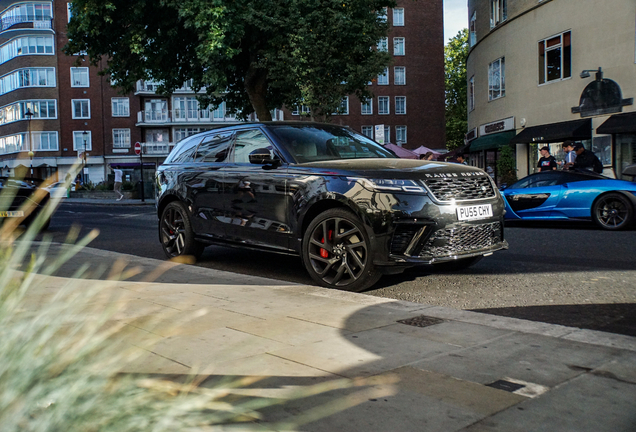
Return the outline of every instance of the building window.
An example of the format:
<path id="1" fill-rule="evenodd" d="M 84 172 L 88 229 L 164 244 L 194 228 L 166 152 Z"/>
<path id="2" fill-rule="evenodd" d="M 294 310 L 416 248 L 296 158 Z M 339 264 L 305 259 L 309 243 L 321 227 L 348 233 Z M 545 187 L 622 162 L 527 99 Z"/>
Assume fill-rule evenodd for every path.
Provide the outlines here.
<path id="1" fill-rule="evenodd" d="M 384 37 L 380 39 L 377 46 L 377 50 L 383 52 L 388 52 L 388 38 L 386 37 Z"/>
<path id="2" fill-rule="evenodd" d="M 362 102 L 361 105 L 361 114 L 364 115 L 372 115 L 373 113 L 373 99 L 366 99 L 368 100 Z"/>
<path id="3" fill-rule="evenodd" d="M 488 79 L 489 83 L 489 100 L 494 100 L 505 96 L 505 59 L 503 57 L 489 64 L 489 75 Z"/>
<path id="4" fill-rule="evenodd" d="M 394 46 L 394 53 L 392 53 L 396 56 L 404 56 L 405 54 L 405 38 L 403 37 L 395 37 L 397 38 L 393 38 Z"/>
<path id="5" fill-rule="evenodd" d="M 400 66 L 394 68 L 394 84 L 397 85 L 406 85 L 405 68 L 406 67 Z"/>
<path id="6" fill-rule="evenodd" d="M 507 19 L 507 0 L 490 0 L 491 11 L 490 26 L 492 28 L 498 25 Z"/>
<path id="7" fill-rule="evenodd" d="M 348 115 L 349 113 L 349 100 L 348 96 L 345 96 L 341 101 L 340 105 L 335 113 L 332 114 L 336 115 Z"/>
<path id="8" fill-rule="evenodd" d="M 24 101 L 16 102 L 6 106 L 0 107 L 0 125 L 1 125 L 21 120 L 27 120 L 25 114 L 29 109 L 32 114 L 32 118 L 47 119 L 57 119 L 56 100 L 31 100 L 29 101 Z"/>
<path id="9" fill-rule="evenodd" d="M 386 67 L 383 73 L 384 74 L 378 75 L 377 82 L 378 85 L 389 85 L 389 69 L 387 68 Z"/>
<path id="10" fill-rule="evenodd" d="M 86 67 L 70 67 L 71 77 L 71 87 L 89 87 L 89 69 Z"/>
<path id="11" fill-rule="evenodd" d="M 470 48 L 471 47 L 475 45 L 477 41 L 476 26 L 476 10 L 472 15 L 470 21 L 469 43 Z"/>
<path id="12" fill-rule="evenodd" d="M 130 129 L 113 129 L 113 148 L 131 148 L 131 134 Z"/>
<path id="13" fill-rule="evenodd" d="M 67 22 L 71 22 L 70 21 L 72 17 L 72 4 L 71 2 L 67 2 Z"/>
<path id="14" fill-rule="evenodd" d="M 112 110 L 112 117 L 129 117 L 130 115 L 129 102 L 129 98 L 111 98 Z"/>
<path id="15" fill-rule="evenodd" d="M 0 46 L 0 63 L 4 63 L 16 57 L 26 55 L 50 55 L 54 54 L 53 41 L 53 35 L 49 36 L 27 36 L 15 38 Z"/>
<path id="16" fill-rule="evenodd" d="M 10 73 L 1 77 L 0 80 L 0 95 L 5 94 L 18 89 L 18 88 L 33 87 L 56 87 L 55 74 L 55 68 L 25 68 Z"/>
<path id="17" fill-rule="evenodd" d="M 147 129 L 145 134 L 145 138 L 146 143 L 159 144 L 169 144 L 169 131 L 166 129 Z"/>
<path id="18" fill-rule="evenodd" d="M 387 21 L 388 13 L 388 8 L 386 7 L 384 7 L 377 13 L 379 21 L 385 22 Z"/>
<path id="19" fill-rule="evenodd" d="M 398 115 L 403 114 L 401 115 L 406 114 L 406 97 L 404 96 L 396 96 L 395 99 L 395 114 Z"/>
<path id="20" fill-rule="evenodd" d="M 58 136 L 57 132 L 31 132 L 31 138 L 33 142 L 33 151 L 55 151 L 59 150 L 58 140 Z"/>
<path id="21" fill-rule="evenodd" d="M 90 119 L 90 99 L 76 99 L 72 101 L 72 119 Z"/>
<path id="22" fill-rule="evenodd" d="M 404 8 L 394 8 L 393 11 L 393 26 L 404 26 Z"/>
<path id="23" fill-rule="evenodd" d="M 384 126 L 384 143 L 389 143 L 391 142 L 390 137 L 390 126 Z"/>
<path id="24" fill-rule="evenodd" d="M 309 115 L 310 113 L 310 109 L 308 106 L 302 105 L 299 107 L 301 108 L 297 107 L 296 106 L 292 112 L 292 115 Z"/>
<path id="25" fill-rule="evenodd" d="M 407 126 L 396 126 L 395 129 L 396 139 L 396 143 L 399 145 L 406 143 L 407 143 Z"/>
<path id="26" fill-rule="evenodd" d="M 387 96 L 381 96 L 379 97 L 378 98 L 378 114 L 382 115 L 386 115 L 390 114 L 389 101 L 389 97 Z"/>
<path id="27" fill-rule="evenodd" d="M 469 81 L 468 94 L 468 105 L 469 111 L 473 111 L 475 107 L 475 103 L 474 84 L 474 76 L 472 76 Z"/>
<path id="28" fill-rule="evenodd" d="M 373 139 L 374 130 L 374 126 L 362 126 L 361 129 L 362 134 L 371 139 Z"/>
<path id="29" fill-rule="evenodd" d="M 568 31 L 539 42 L 539 85 L 548 82 L 560 80 L 571 77 L 571 32 Z"/>
<path id="30" fill-rule="evenodd" d="M 87 133 L 85 136 L 84 133 L 85 131 L 73 131 L 73 151 L 92 151 L 92 138 L 91 131 L 86 131 Z"/>

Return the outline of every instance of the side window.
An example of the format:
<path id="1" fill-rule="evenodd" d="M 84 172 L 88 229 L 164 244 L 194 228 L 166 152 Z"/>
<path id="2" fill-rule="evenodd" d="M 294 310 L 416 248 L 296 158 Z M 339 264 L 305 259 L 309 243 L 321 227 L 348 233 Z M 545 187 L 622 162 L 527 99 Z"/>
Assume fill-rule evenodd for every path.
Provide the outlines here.
<path id="1" fill-rule="evenodd" d="M 225 162 L 227 159 L 232 141 L 233 133 L 229 132 L 220 133 L 207 136 L 199 146 L 197 150 L 195 161 L 198 162 L 213 162 L 218 163 Z"/>
<path id="2" fill-rule="evenodd" d="M 249 159 L 249 155 L 252 151 L 263 148 L 267 148 L 271 149 L 272 145 L 262 131 L 258 130 L 248 130 L 244 131 L 236 132 L 236 138 L 234 150 L 234 163 L 250 163 Z"/>
<path id="3" fill-rule="evenodd" d="M 173 152 L 168 158 L 165 163 L 189 163 L 193 161 L 196 153 L 197 145 L 201 142 L 201 137 L 193 137 L 188 140 L 184 140 L 177 146 Z"/>

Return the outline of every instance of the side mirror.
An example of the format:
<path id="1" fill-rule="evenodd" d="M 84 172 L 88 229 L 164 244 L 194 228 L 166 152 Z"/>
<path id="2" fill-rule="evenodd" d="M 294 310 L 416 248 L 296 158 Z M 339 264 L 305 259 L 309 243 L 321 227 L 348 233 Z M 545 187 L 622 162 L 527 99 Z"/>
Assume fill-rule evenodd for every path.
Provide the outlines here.
<path id="1" fill-rule="evenodd" d="M 269 149 L 265 148 L 260 148 L 253 151 L 249 154 L 249 160 L 251 164 L 264 165 L 277 163 L 273 157 L 272 153 Z"/>

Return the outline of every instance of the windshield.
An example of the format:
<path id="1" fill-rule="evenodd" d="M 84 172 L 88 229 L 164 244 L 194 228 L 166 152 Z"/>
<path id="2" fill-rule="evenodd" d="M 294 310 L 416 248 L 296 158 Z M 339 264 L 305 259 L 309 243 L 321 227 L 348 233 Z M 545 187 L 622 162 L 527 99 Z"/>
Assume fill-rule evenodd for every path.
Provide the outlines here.
<path id="1" fill-rule="evenodd" d="M 366 137 L 351 130 L 337 126 L 301 124 L 297 125 L 279 125 L 270 126 L 269 129 L 283 148 L 294 157 L 296 163 L 345 159 L 376 158 L 396 158 L 395 154 Z"/>

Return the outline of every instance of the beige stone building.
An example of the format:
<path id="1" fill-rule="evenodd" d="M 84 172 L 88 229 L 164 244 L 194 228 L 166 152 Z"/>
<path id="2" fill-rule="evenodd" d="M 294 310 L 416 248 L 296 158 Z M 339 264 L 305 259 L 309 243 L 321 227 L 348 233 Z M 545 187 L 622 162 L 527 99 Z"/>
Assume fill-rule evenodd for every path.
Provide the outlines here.
<path id="1" fill-rule="evenodd" d="M 508 144 L 515 146 L 519 178 L 536 171 L 539 148 L 547 144 L 558 161 L 564 159 L 560 144 L 568 139 L 582 142 L 602 160 L 606 173 L 620 178 L 623 167 L 636 162 L 636 74 L 636 0 L 469 0 L 469 55 L 467 63 L 468 93 L 468 148 L 471 164 L 484 168 L 496 165 L 499 149 Z"/>

